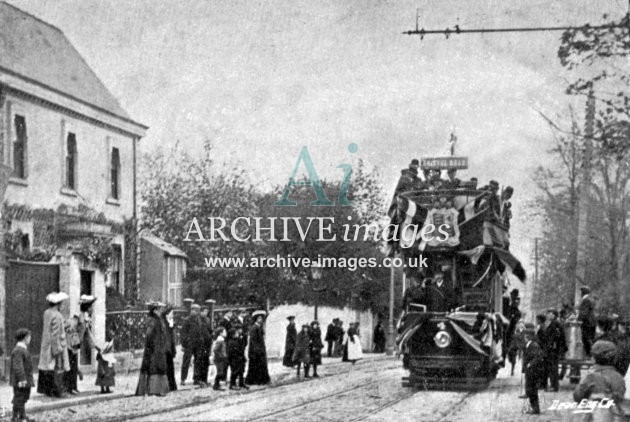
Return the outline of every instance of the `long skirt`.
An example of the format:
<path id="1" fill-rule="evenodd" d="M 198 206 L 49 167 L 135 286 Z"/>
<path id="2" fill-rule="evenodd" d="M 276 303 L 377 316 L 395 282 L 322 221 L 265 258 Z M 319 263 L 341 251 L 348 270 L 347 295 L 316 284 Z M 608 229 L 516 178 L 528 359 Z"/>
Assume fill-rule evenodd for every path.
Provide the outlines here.
<path id="1" fill-rule="evenodd" d="M 322 365 L 321 349 L 317 348 L 311 348 L 310 351 L 311 362 L 310 363 L 314 365 Z"/>
<path id="2" fill-rule="evenodd" d="M 245 382 L 250 385 L 264 385 L 270 383 L 270 378 L 268 370 L 267 363 L 266 355 L 261 355 L 257 356 L 252 356 L 249 362 L 248 371 Z"/>
<path id="3" fill-rule="evenodd" d="M 67 355 L 62 353 L 55 358 L 55 363 L 54 370 L 39 370 L 37 392 L 49 396 L 61 396 L 64 392 L 64 369 L 68 362 L 64 360 L 64 356 L 67 360 Z"/>
<path id="4" fill-rule="evenodd" d="M 68 350 L 70 369 L 71 370 L 64 373 L 64 384 L 66 391 L 70 392 L 74 391 L 78 391 L 78 384 L 77 382 L 79 369 L 78 366 L 79 355 L 71 350 Z"/>
<path id="5" fill-rule="evenodd" d="M 283 366 L 288 367 L 292 367 L 294 366 L 293 359 L 294 348 L 290 348 L 285 350 L 285 353 L 283 359 Z"/>
<path id="6" fill-rule="evenodd" d="M 105 360 L 99 355 L 96 356 L 98 361 L 97 370 L 97 375 L 95 385 L 103 387 L 110 387 L 115 386 L 115 367 Z"/>
<path id="7" fill-rule="evenodd" d="M 167 370 L 167 377 L 170 391 L 174 391 L 177 390 L 177 386 L 175 376 L 174 360 L 173 356 L 169 353 L 166 354 Z"/>
<path id="8" fill-rule="evenodd" d="M 138 384 L 135 395 L 138 396 L 151 395 L 164 396 L 168 394 L 169 388 L 168 379 L 166 375 L 150 375 L 141 371 Z"/>

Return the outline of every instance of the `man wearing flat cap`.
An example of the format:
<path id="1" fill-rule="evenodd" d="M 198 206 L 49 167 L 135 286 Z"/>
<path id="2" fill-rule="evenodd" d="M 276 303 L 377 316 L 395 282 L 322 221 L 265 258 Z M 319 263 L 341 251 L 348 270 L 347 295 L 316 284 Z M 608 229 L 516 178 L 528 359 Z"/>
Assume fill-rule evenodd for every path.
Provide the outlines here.
<path id="1" fill-rule="evenodd" d="M 587 286 L 582 286 L 580 289 L 582 297 L 578 312 L 578 319 L 581 323 L 582 338 L 582 342 L 586 356 L 591 356 L 591 346 L 594 340 L 596 329 L 596 321 L 594 312 L 595 308 L 595 302 L 591 295 L 591 289 Z"/>
<path id="2" fill-rule="evenodd" d="M 624 397 L 626 388 L 624 378 L 617 372 L 613 366 L 614 361 L 617 354 L 617 349 L 614 343 L 604 340 L 598 340 L 593 345 L 591 350 L 595 363 L 592 372 L 584 377 L 574 391 L 573 397 L 576 402 L 586 399 L 599 401 L 603 405 L 604 399 L 613 400 L 616 407 L 620 410 Z M 605 408 L 598 407 L 595 412 L 609 413 L 613 408 Z M 593 415 L 593 420 L 604 420 Z"/>
<path id="3" fill-rule="evenodd" d="M 536 340 L 535 329 L 533 324 L 529 323 L 525 325 L 524 335 L 525 339 L 525 346 L 523 356 L 523 361 L 522 365 L 525 378 L 525 392 L 531 406 L 531 410 L 526 413 L 535 414 L 540 414 L 540 410 L 538 393 L 539 379 L 544 367 L 544 357 L 543 352 Z"/>

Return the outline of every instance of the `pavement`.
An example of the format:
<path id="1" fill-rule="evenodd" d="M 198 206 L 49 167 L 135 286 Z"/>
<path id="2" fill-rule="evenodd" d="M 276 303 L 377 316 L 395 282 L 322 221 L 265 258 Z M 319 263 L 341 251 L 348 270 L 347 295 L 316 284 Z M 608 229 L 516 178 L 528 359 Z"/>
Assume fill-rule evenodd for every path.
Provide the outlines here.
<path id="1" fill-rule="evenodd" d="M 42 395 L 36 392 L 36 386 L 31 391 L 31 396 L 26 406 L 27 413 L 40 412 L 118 399 L 135 395 L 139 374 L 139 361 L 135 360 L 132 364 L 128 364 L 122 370 L 118 368 L 115 380 L 116 385 L 111 388 L 112 394 L 100 394 L 100 387 L 95 385 L 96 377 L 96 371 L 85 373 L 82 381 L 78 379 L 78 388 L 80 393 L 76 395 L 69 395 L 64 398 L 55 398 Z M 13 388 L 7 383 L 3 381 L 0 385 L 0 418 L 9 414 L 12 409 Z M 179 383 L 182 353 L 179 349 L 175 360 L 175 373 L 179 391 L 196 389 L 192 381 L 193 365 L 189 368 L 188 380 L 184 386 Z M 268 363 L 268 368 L 271 376 L 286 372 L 286 368 L 282 366 L 282 360 L 278 358 L 269 358 Z M 341 358 L 328 358 L 323 358 L 323 364 L 339 362 Z M 211 364 L 208 378 L 210 382 L 214 379 L 215 367 Z M 366 354 L 365 359 L 375 358 L 383 355 L 374 355 Z M 37 386 L 37 368 L 34 372 L 35 383 Z"/>

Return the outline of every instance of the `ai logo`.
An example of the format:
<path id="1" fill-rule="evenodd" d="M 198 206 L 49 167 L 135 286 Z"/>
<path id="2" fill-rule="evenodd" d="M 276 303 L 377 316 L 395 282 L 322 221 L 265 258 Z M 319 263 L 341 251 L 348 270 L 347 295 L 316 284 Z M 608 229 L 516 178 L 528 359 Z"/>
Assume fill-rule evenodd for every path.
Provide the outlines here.
<path id="1" fill-rule="evenodd" d="M 293 186 L 311 186 L 315 193 L 317 200 L 310 203 L 311 206 L 333 206 L 336 204 L 327 197 L 312 160 L 307 147 L 303 146 L 293 171 L 280 199 L 273 204 L 276 206 L 296 206 L 297 202 L 289 200 L 289 195 Z M 351 206 L 352 202 L 347 197 L 353 167 L 349 164 L 341 164 L 336 167 L 340 168 L 344 171 L 343 179 L 338 196 L 338 203 L 342 206 Z M 303 181 L 296 181 L 295 178 L 301 163 L 303 163 L 309 177 Z M 355 142 L 348 145 L 348 151 L 353 154 L 358 151 L 358 146 Z"/>

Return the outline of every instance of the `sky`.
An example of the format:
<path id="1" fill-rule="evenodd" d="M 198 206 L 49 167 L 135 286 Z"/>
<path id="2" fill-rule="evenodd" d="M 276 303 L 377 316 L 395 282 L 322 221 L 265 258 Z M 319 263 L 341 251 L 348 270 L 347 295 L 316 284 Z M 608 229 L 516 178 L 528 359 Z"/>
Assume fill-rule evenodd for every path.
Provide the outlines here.
<path id="1" fill-rule="evenodd" d="M 477 176 L 482 184 L 492 179 L 514 187 L 512 248 L 531 274 L 533 239 L 541 233 L 524 214 L 524 203 L 537 193 L 531 178 L 534 168 L 551 163 L 547 152 L 552 146 L 552 134 L 540 112 L 562 121 L 571 103 L 581 115 L 584 104 L 563 94 L 570 74 L 561 68 L 557 55 L 560 32 L 426 36 L 423 40 L 400 33 L 414 28 L 418 9 L 420 28 L 443 29 L 457 24 L 462 28 L 516 27 L 599 24 L 605 14 L 617 19 L 629 11 L 623 0 L 471 0 L 353 0 L 335 1 L 275 0 L 193 1 L 135 0 L 11 0 L 7 1 L 60 28 L 133 118 L 151 128 L 140 144 L 143 152 L 180 143 L 191 152 L 199 150 L 205 138 L 213 140 L 217 162 L 230 162 L 243 168 L 254 183 L 266 189 L 287 182 L 302 146 L 308 147 L 320 176 L 331 179 L 343 177 L 336 165 L 355 162 L 359 157 L 380 172 L 386 190 L 392 193 L 400 171 L 413 158 L 445 155 L 452 131 L 459 137 L 455 152 L 469 157 L 469 171 L 460 174 L 461 179 Z M 356 154 L 349 154 L 347 145 L 354 142 L 360 147 Z"/>

